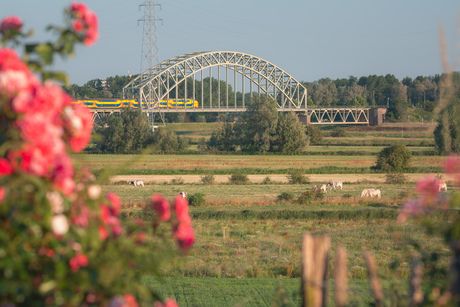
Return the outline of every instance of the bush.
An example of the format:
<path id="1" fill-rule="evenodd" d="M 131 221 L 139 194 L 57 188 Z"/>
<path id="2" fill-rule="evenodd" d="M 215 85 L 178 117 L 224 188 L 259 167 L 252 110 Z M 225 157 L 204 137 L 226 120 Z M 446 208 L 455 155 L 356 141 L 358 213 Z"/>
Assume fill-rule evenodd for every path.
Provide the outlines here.
<path id="1" fill-rule="evenodd" d="M 205 195 L 202 193 L 195 193 L 195 194 L 188 196 L 189 205 L 192 206 L 196 206 L 196 207 L 204 205 L 206 201 L 205 199 Z"/>
<path id="2" fill-rule="evenodd" d="M 346 133 L 344 129 L 342 127 L 338 127 L 334 129 L 331 134 L 332 137 L 346 137 Z"/>
<path id="3" fill-rule="evenodd" d="M 318 144 L 322 142 L 323 136 L 320 129 L 319 129 L 313 125 L 310 124 L 306 126 L 306 133 L 309 138 L 310 144 Z"/>
<path id="4" fill-rule="evenodd" d="M 407 182 L 407 178 L 406 177 L 403 173 L 397 172 L 390 172 L 386 174 L 386 177 L 385 182 L 388 184 L 401 184 Z"/>
<path id="5" fill-rule="evenodd" d="M 290 184 L 308 184 L 310 181 L 308 177 L 304 175 L 304 173 L 300 171 L 290 171 L 287 176 L 288 180 Z"/>
<path id="6" fill-rule="evenodd" d="M 229 178 L 229 182 L 232 184 L 245 184 L 249 182 L 247 175 L 238 173 L 236 174 L 232 174 Z"/>
<path id="7" fill-rule="evenodd" d="M 318 200 L 322 200 L 325 196 L 325 193 L 321 190 L 319 190 L 314 193 L 314 198 Z"/>
<path id="8" fill-rule="evenodd" d="M 184 184 L 184 179 L 181 177 L 176 177 L 171 180 L 171 184 L 175 184 L 180 185 Z"/>
<path id="9" fill-rule="evenodd" d="M 100 185 L 109 175 L 105 172 L 100 172 L 98 183 L 87 168 L 74 163 L 72 156 L 83 151 L 90 139 L 93 126 L 91 112 L 80 104 L 72 104 L 72 99 L 58 84 L 67 82 L 67 74 L 48 70 L 56 56 L 67 57 L 73 55 L 77 43 L 93 44 L 98 36 L 97 16 L 83 4 L 74 2 L 65 11 L 65 27 L 51 25 L 48 29 L 55 35 L 56 41 L 25 45 L 33 31 L 22 32 L 22 22 L 19 17 L 9 16 L 0 22 L 0 73 L 1 77 L 0 98 L 0 222 L 0 306 L 136 306 L 159 305 L 154 301 L 161 296 L 155 290 L 141 282 L 143 274 L 158 274 L 160 269 L 176 252 L 168 242 L 168 238 L 174 239 L 182 253 L 187 252 L 195 240 L 186 200 L 176 197 L 173 206 L 159 194 L 154 195 L 143 213 L 153 215 L 156 222 L 148 224 L 140 219 L 135 223 L 122 224 L 121 199 L 113 193 L 105 193 Z M 156 229 L 162 223 L 169 225 L 162 225 L 161 239 Z M 117 139 L 117 143 L 124 141 L 137 142 L 133 138 L 125 140 Z M 9 46 L 25 48 L 17 51 L 4 46 Z M 18 54 L 22 55 L 26 62 L 22 61 Z"/>
<path id="10" fill-rule="evenodd" d="M 280 201 L 289 201 L 294 199 L 294 194 L 289 192 L 282 192 L 281 194 L 277 196 L 277 199 Z"/>
<path id="11" fill-rule="evenodd" d="M 262 184 L 268 184 L 272 183 L 271 178 L 268 176 L 266 176 L 263 181 Z"/>
<path id="12" fill-rule="evenodd" d="M 409 164 L 412 155 L 409 150 L 407 150 L 406 146 L 401 144 L 397 145 L 393 145 L 385 148 L 379 153 L 376 166 L 375 168 L 387 171 L 401 171 L 407 168 Z"/>
<path id="13" fill-rule="evenodd" d="M 299 204 L 311 204 L 312 201 L 315 196 L 315 194 L 317 193 L 313 192 L 306 191 L 299 196 L 298 200 L 297 200 Z"/>
<path id="14" fill-rule="evenodd" d="M 214 176 L 215 175 L 209 174 L 205 175 L 201 175 L 201 180 L 203 184 L 207 184 L 210 185 L 214 184 L 215 179 Z"/>

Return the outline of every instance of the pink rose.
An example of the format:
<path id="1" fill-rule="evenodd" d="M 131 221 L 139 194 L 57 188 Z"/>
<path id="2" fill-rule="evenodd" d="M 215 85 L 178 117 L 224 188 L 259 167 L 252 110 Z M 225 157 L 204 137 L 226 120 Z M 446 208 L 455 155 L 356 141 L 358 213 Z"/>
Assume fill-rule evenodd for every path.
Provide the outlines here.
<path id="1" fill-rule="evenodd" d="M 72 3 L 70 8 L 71 16 L 75 19 L 72 23 L 74 31 L 79 32 L 77 33 L 83 32 L 85 36 L 83 42 L 88 46 L 93 45 L 97 40 L 99 35 L 98 30 L 98 19 L 96 14 L 92 11 L 87 8 L 87 6 L 82 3 Z"/>
<path id="2" fill-rule="evenodd" d="M 0 203 L 2 203 L 5 197 L 6 191 L 5 193 L 5 188 L 2 186 L 0 186 Z"/>
<path id="3" fill-rule="evenodd" d="M 29 72 L 29 70 L 26 64 L 21 61 L 16 51 L 12 49 L 6 48 L 0 48 L 0 72 L 5 72 L 10 70 L 14 71 L 18 71 Z"/>
<path id="4" fill-rule="evenodd" d="M 102 241 L 105 241 L 107 239 L 108 235 L 108 230 L 103 226 L 99 226 L 98 229 L 99 234 Z"/>
<path id="5" fill-rule="evenodd" d="M 188 201 L 184 198 L 180 196 L 176 196 L 174 202 L 174 209 L 179 223 L 190 223 L 191 219 L 189 215 L 188 206 Z"/>
<path id="6" fill-rule="evenodd" d="M 20 18 L 16 16 L 7 16 L 1 21 L 0 26 L 0 33 L 4 34 L 8 32 L 9 31 L 20 31 L 22 28 L 23 24 L 21 18 Z"/>
<path id="7" fill-rule="evenodd" d="M 4 158 L 0 158 L 0 177 L 10 175 L 12 174 L 14 170 L 12 166 L 8 160 Z"/>
<path id="8" fill-rule="evenodd" d="M 179 306 L 175 300 L 171 298 L 168 298 L 164 303 L 157 301 L 154 303 L 154 307 L 179 307 Z"/>
<path id="9" fill-rule="evenodd" d="M 133 295 L 129 294 L 125 294 L 124 297 L 123 297 L 126 303 L 125 307 L 138 307 L 138 304 L 136 300 Z"/>
<path id="10" fill-rule="evenodd" d="M 186 223 L 180 223 L 180 224 L 173 228 L 174 235 L 174 239 L 176 240 L 178 244 L 180 249 L 184 250 L 188 250 L 194 244 L 195 240 L 195 236 L 193 227 L 190 224 Z"/>
<path id="11" fill-rule="evenodd" d="M 69 264 L 73 272 L 77 272 L 80 268 L 81 267 L 85 267 L 87 266 L 89 261 L 87 256 L 82 254 L 77 254 L 69 260 Z"/>
<path id="12" fill-rule="evenodd" d="M 121 202 L 120 198 L 114 193 L 110 192 L 106 194 L 106 197 L 109 201 L 111 205 L 111 214 L 114 215 L 119 215 L 121 207 Z"/>
<path id="13" fill-rule="evenodd" d="M 151 202 L 156 214 L 159 216 L 162 221 L 168 221 L 170 218 L 171 214 L 169 202 L 160 194 L 155 194 L 152 198 Z"/>

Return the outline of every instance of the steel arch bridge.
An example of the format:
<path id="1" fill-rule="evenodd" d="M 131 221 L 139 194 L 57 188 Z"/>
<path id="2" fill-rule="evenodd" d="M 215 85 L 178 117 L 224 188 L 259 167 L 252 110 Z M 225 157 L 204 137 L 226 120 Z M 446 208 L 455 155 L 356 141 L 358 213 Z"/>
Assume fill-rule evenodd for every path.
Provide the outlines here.
<path id="1" fill-rule="evenodd" d="M 249 94 L 265 94 L 276 100 L 279 111 L 307 111 L 307 90 L 302 84 L 289 74 L 277 66 L 259 57 L 240 52 L 226 51 L 204 51 L 181 55 L 162 62 L 134 79 L 123 88 L 123 99 L 136 99 L 142 102 L 156 102 L 148 105 L 149 112 L 175 112 L 179 111 L 188 112 L 238 112 L 246 110 L 245 98 L 247 90 L 245 86 L 249 83 Z M 179 86 L 182 86 L 182 94 L 180 98 L 198 100 L 198 107 L 183 109 L 163 109 L 158 108 L 158 102 L 165 99 L 169 100 L 170 96 L 178 97 Z M 204 71 L 209 79 L 209 96 L 205 102 L 204 98 Z M 233 83 L 233 101 L 230 102 L 229 83 Z M 213 90 L 213 78 L 217 75 L 217 89 Z M 201 90 L 195 86 L 197 78 L 201 79 Z M 221 76 L 225 81 L 225 89 L 221 89 Z M 237 90 L 242 93 L 241 98 L 237 99 Z M 217 90 L 217 97 L 211 93 Z M 229 72 L 234 75 L 229 77 Z"/>

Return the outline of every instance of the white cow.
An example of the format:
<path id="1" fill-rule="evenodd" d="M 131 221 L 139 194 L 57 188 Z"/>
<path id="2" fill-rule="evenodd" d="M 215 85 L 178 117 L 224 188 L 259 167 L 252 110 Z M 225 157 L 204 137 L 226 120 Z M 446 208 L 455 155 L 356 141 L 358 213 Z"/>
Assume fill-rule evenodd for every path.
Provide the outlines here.
<path id="1" fill-rule="evenodd" d="M 340 188 L 342 191 L 343 183 L 340 181 L 332 181 L 334 182 L 330 182 L 326 185 L 330 186 L 331 191 L 333 187 L 334 189 L 334 191 L 337 187 L 341 187 Z"/>
<path id="2" fill-rule="evenodd" d="M 185 199 L 186 197 L 187 199 L 187 192 L 183 191 L 182 190 L 179 194 L 181 197 Z"/>
<path id="3" fill-rule="evenodd" d="M 381 193 L 379 189 L 364 189 L 361 194 L 361 197 L 376 197 L 381 198 Z"/>
<path id="4" fill-rule="evenodd" d="M 443 191 L 447 192 L 447 184 L 445 182 L 439 183 L 438 189 L 439 187 L 439 192 Z"/>
<path id="5" fill-rule="evenodd" d="M 325 184 L 317 184 L 319 185 L 315 185 L 313 188 L 313 192 L 314 190 L 315 192 L 320 190 L 324 192 L 325 193 L 327 193 L 327 185 Z"/>
<path id="6" fill-rule="evenodd" d="M 130 181 L 129 184 L 131 184 L 135 187 L 137 186 L 141 186 L 144 187 L 144 183 L 143 180 L 133 180 L 135 181 Z"/>

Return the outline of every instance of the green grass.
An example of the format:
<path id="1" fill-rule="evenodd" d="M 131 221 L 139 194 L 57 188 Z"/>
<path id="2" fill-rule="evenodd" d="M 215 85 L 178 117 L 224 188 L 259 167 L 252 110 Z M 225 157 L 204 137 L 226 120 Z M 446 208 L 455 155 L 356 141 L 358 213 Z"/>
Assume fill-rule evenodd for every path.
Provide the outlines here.
<path id="1" fill-rule="evenodd" d="M 300 285 L 300 279 L 277 279 L 257 278 L 249 279 L 245 278 L 239 279 L 205 278 L 166 278 L 159 280 L 149 277 L 145 277 L 143 282 L 156 291 L 164 298 L 171 297 L 175 299 L 180 306 L 198 306 L 202 307 L 209 306 L 270 306 L 275 299 L 275 295 L 280 287 L 285 291 L 285 297 L 289 306 L 297 306 L 301 305 L 301 297 L 299 293 Z M 359 280 L 349 280 L 349 290 L 350 304 L 357 306 L 369 305 L 372 300 L 367 281 Z M 334 306 L 333 301 L 333 283 L 329 282 L 328 306 Z"/>

